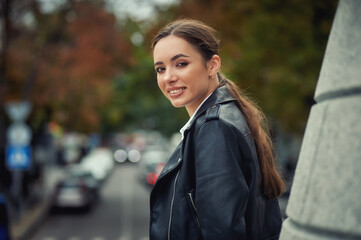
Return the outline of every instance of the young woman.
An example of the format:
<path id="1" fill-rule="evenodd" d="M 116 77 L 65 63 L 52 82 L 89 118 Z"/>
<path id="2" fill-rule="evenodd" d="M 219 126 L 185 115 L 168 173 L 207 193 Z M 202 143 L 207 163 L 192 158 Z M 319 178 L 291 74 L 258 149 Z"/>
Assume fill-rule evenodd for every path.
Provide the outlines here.
<path id="1" fill-rule="evenodd" d="M 154 65 L 159 87 L 175 108 L 185 106 L 190 118 L 181 131 L 183 138 L 160 175 L 152 191 L 150 199 L 150 240 L 176 239 L 185 240 L 202 239 L 206 240 L 277 239 L 279 234 L 282 222 L 277 197 L 283 192 L 284 184 L 275 166 L 271 141 L 264 127 L 264 116 L 253 103 L 242 94 L 234 83 L 224 77 L 220 72 L 221 61 L 218 52 L 218 41 L 215 30 L 199 21 L 191 20 L 178 20 L 167 25 L 154 37 L 153 48 Z"/>

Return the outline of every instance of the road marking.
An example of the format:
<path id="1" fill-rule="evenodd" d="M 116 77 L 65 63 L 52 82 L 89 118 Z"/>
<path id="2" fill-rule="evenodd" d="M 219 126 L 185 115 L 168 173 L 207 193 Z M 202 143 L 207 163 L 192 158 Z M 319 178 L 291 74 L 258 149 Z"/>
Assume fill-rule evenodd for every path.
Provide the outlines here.
<path id="1" fill-rule="evenodd" d="M 43 240 L 56 240 L 57 238 L 56 237 L 48 236 L 46 237 L 44 237 Z"/>
<path id="2" fill-rule="evenodd" d="M 101 237 L 96 237 L 92 238 L 92 240 L 105 240 L 105 238 Z"/>
<path id="3" fill-rule="evenodd" d="M 122 240 L 132 240 L 133 238 L 132 233 L 133 227 L 132 223 L 133 223 L 132 215 L 133 217 L 133 206 L 134 194 L 133 190 L 134 186 L 131 184 L 127 184 L 129 183 L 125 180 L 119 183 L 119 196 L 121 196 L 121 200 L 122 208 L 119 210 L 122 211 L 121 228 L 122 236 L 119 238 Z M 125 168 L 123 172 L 124 178 L 125 179 L 129 179 L 134 178 L 134 172 L 129 170 Z"/>
<path id="4" fill-rule="evenodd" d="M 72 237 L 71 237 L 67 240 L 82 240 L 78 237 L 74 236 Z"/>

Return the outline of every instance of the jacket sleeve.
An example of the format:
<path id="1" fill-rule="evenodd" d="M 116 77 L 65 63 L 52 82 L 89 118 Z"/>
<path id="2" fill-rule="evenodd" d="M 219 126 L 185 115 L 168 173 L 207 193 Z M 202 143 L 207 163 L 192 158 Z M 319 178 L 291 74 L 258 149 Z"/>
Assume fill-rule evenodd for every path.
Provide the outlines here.
<path id="1" fill-rule="evenodd" d="M 246 239 L 245 212 L 249 193 L 249 189 L 241 168 L 242 154 L 238 145 L 240 136 L 234 127 L 220 120 L 216 120 L 203 123 L 196 135 L 195 140 L 195 164 L 196 178 L 195 201 L 203 239 L 208 240 L 225 239 L 229 240 L 236 239 Z"/>

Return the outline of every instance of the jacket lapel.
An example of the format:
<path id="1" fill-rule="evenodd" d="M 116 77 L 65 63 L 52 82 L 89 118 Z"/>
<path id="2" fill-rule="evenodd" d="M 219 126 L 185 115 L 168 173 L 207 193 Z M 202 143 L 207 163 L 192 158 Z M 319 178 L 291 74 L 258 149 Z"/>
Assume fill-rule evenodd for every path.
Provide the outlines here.
<path id="1" fill-rule="evenodd" d="M 185 130 L 184 134 L 184 138 L 179 144 L 174 151 L 172 155 L 163 169 L 158 178 L 157 182 L 162 178 L 180 165 L 182 161 L 182 154 L 183 144 L 186 138 L 186 136 L 190 128 L 193 124 L 195 120 L 201 116 L 207 109 L 216 104 L 235 100 L 233 96 L 229 93 L 227 88 L 226 86 L 222 86 L 222 87 L 217 88 L 212 94 L 203 104 L 197 112 L 194 118 L 187 129 Z"/>
<path id="2" fill-rule="evenodd" d="M 179 165 L 180 165 L 182 157 L 180 156 L 182 156 L 181 152 L 183 141 L 181 141 L 174 151 L 172 155 L 164 167 L 162 171 L 159 176 L 157 181 L 160 179 L 165 175 L 166 175 L 174 169 Z"/>

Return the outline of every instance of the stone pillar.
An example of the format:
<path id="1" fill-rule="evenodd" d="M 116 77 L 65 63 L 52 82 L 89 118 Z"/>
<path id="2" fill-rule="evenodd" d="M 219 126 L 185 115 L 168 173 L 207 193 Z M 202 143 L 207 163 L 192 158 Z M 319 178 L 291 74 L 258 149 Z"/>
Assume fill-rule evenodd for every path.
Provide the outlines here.
<path id="1" fill-rule="evenodd" d="M 295 174 L 294 182 L 286 212 L 288 217 L 283 223 L 280 240 L 312 240 L 321 240 L 361 239 L 361 0 L 340 0 L 338 6 L 329 38 L 315 94 L 316 104 L 312 107 L 307 125 Z"/>

